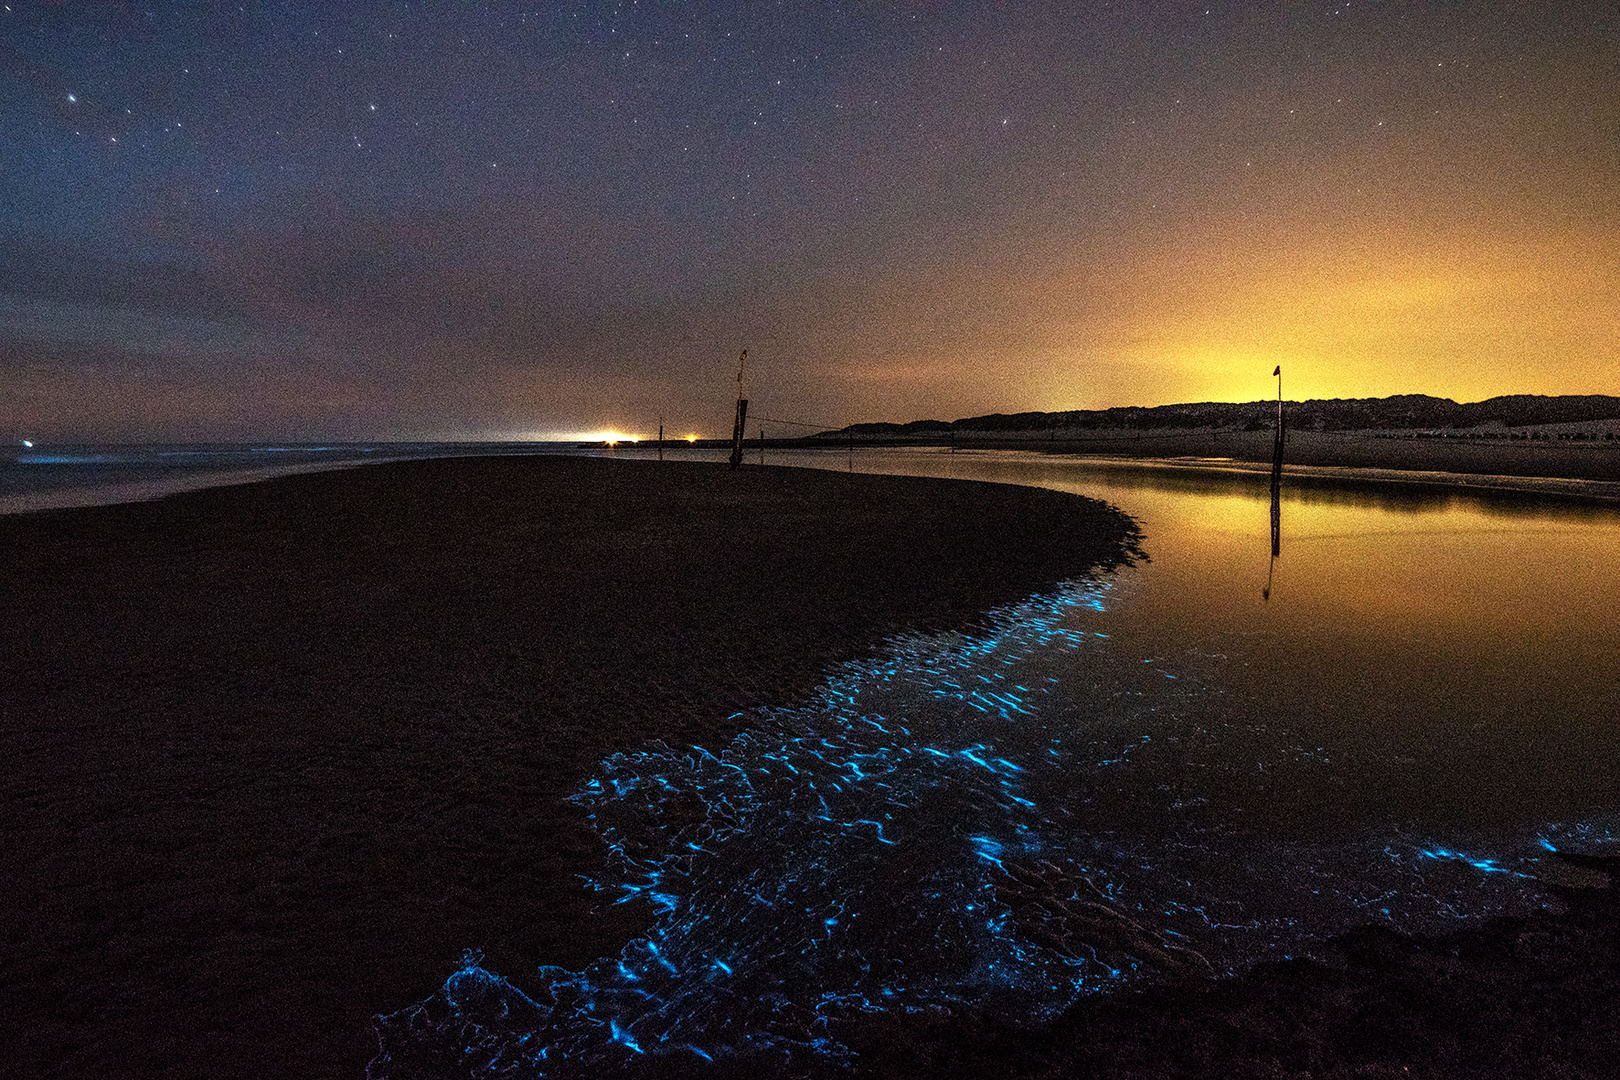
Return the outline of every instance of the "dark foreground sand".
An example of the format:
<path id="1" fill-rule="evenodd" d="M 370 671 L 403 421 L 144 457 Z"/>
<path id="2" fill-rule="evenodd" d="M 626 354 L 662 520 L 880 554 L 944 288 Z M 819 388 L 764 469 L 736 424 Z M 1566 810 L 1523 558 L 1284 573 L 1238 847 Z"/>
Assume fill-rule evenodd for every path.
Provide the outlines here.
<path id="1" fill-rule="evenodd" d="M 468 945 L 516 981 L 540 962 L 576 967 L 617 948 L 645 916 L 622 906 L 601 914 L 575 877 L 599 867 L 598 844 L 563 800 L 606 754 L 654 738 L 718 746 L 736 729 L 735 712 L 804 694 L 832 666 L 899 628 L 962 625 L 990 606 L 1130 557 L 1134 534 L 1128 518 L 1083 499 L 1035 489 L 794 470 L 556 458 L 502 458 L 379 465 L 128 505 L 0 519 L 0 641 L 8 686 L 0 701 L 0 1018 L 0 1074 L 9 1077 L 358 1077 L 373 1050 L 369 1018 L 432 994 Z M 1373 931 L 1348 936 L 1321 962 L 1269 966 L 1243 979 L 1084 1001 L 1048 1031 L 1016 1030 L 985 1016 L 885 1018 L 844 1034 L 876 1076 L 1611 1076 L 1620 1057 L 1620 969 L 1613 888 L 1570 889 L 1568 914 L 1492 923 L 1453 939 L 1421 943 Z"/>
<path id="2" fill-rule="evenodd" d="M 1319 950 L 1318 957 L 1264 965 L 1237 979 L 1083 999 L 1047 1029 L 1028 1030 L 976 1015 L 940 1018 L 888 1016 L 844 1036 L 862 1055 L 861 1076 L 884 1077 L 1108 1078 L 1112 1080 L 1205 1080 L 1209 1078 L 1496 1080 L 1607 1080 L 1620 1075 L 1620 901 L 1612 884 L 1620 859 L 1591 859 L 1574 868 L 1590 874 L 1587 887 L 1555 889 L 1568 905 L 1560 914 L 1497 919 L 1445 937 L 1414 939 L 1369 926 L 1340 936 Z"/>
<path id="3" fill-rule="evenodd" d="M 988 608 L 1129 556 L 1135 528 L 1126 516 L 1083 498 L 1027 488 L 786 469 L 563 458 L 485 458 L 379 465 L 175 496 L 162 501 L 0 518 L 0 647 L 7 685 L 0 704 L 0 1074 L 9 1077 L 358 1077 L 376 1048 L 369 1020 L 434 992 L 467 946 L 484 948 L 489 967 L 518 977 L 542 963 L 578 967 L 621 946 L 645 914 L 624 906 L 598 916 L 578 877 L 600 869 L 600 846 L 565 799 L 607 755 L 654 738 L 720 748 L 743 723 L 734 713 L 808 693 L 828 669 L 907 627 L 963 626 Z"/>

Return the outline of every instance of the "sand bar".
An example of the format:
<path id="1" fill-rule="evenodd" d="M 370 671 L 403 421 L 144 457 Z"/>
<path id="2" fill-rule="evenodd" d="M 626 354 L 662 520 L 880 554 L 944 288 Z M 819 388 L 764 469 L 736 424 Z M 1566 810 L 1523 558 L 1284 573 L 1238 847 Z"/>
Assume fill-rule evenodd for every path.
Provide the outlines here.
<path id="1" fill-rule="evenodd" d="M 10 687 L 0 701 L 3 898 L 0 1003 L 10 1027 L 6 1076 L 358 1076 L 374 1050 L 368 1019 L 432 993 L 466 946 L 483 947 L 491 967 L 516 975 L 542 963 L 577 967 L 616 948 L 646 917 L 631 906 L 601 910 L 577 879 L 599 867 L 600 846 L 564 799 L 606 755 L 650 740 L 719 746 L 741 726 L 737 713 L 806 694 L 828 670 L 903 629 L 963 626 L 991 607 L 1129 557 L 1134 527 L 1123 514 L 1079 497 L 1031 488 L 791 469 L 553 457 L 510 457 L 389 463 L 189 493 L 149 502 L 0 517 L 0 633 Z"/>

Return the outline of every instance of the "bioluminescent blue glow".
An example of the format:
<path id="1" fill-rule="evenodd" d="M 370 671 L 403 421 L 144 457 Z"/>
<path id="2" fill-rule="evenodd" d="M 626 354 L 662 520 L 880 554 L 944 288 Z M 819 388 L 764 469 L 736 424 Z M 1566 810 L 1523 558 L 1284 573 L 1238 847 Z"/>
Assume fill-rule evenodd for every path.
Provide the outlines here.
<path id="1" fill-rule="evenodd" d="M 898 637 L 880 659 L 849 667 L 809 702 L 753 715 L 750 729 L 721 751 L 654 744 L 610 757 L 575 797 L 608 847 L 610 871 L 594 886 L 619 903 L 641 897 L 659 913 L 651 932 L 582 971 L 542 970 L 543 1001 L 525 996 L 473 957 L 447 981 L 441 1000 L 378 1020 L 383 1047 L 372 1074 L 386 1077 L 391 1054 L 414 1039 L 450 1045 L 472 1075 L 590 1075 L 644 1060 L 706 1062 L 737 1055 L 841 1055 L 840 1026 L 871 1011 L 987 1007 L 1035 1021 L 1054 1015 L 1081 995 L 1142 979 L 1228 973 L 1263 958 L 1295 954 L 1332 933 L 1369 920 L 1416 931 L 1442 928 L 1460 918 L 1534 907 L 1537 854 L 1594 825 L 1546 826 L 1491 852 L 1468 837 L 1407 836 L 1365 825 L 1335 830 L 1319 807 L 1352 770 L 1376 773 L 1378 761 L 1345 762 L 1275 724 L 1221 714 L 1217 693 L 1127 656 L 1098 628 L 1108 586 L 1078 584 L 1000 612 L 984 634 Z"/>

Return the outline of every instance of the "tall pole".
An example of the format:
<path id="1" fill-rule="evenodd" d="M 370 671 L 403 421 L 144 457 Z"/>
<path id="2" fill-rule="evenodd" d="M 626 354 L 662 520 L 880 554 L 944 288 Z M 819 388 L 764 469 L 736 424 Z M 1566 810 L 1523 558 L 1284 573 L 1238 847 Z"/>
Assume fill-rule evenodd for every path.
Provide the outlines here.
<path id="1" fill-rule="evenodd" d="M 1275 433 L 1272 478 L 1272 488 L 1275 493 L 1280 486 L 1283 450 L 1284 444 L 1284 423 L 1281 373 L 1279 364 L 1273 373 L 1278 378 L 1278 396 L 1277 419 Z"/>
<path id="2" fill-rule="evenodd" d="M 730 469 L 735 470 L 740 466 L 743 452 L 743 443 L 748 402 L 743 396 L 743 380 L 748 350 L 743 349 L 740 356 L 737 380 L 737 390 L 732 453 L 730 459 Z"/>
<path id="3" fill-rule="evenodd" d="M 1282 405 L 1282 387 L 1280 365 L 1273 371 L 1278 380 L 1278 408 L 1271 481 L 1270 523 L 1271 527 L 1271 570 L 1268 574 L 1268 580 L 1263 592 L 1263 598 L 1269 600 L 1276 560 L 1280 553 L 1280 489 L 1284 441 L 1284 421 Z"/>

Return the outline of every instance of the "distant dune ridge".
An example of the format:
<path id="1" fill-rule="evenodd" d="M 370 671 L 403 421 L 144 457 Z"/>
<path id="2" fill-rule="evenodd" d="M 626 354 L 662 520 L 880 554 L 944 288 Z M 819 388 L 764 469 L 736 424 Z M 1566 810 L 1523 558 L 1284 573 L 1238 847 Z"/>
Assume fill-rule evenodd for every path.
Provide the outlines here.
<path id="1" fill-rule="evenodd" d="M 1314 400 L 1284 403 L 1289 423 L 1296 430 L 1341 431 L 1413 431 L 1491 427 L 1514 428 L 1613 421 L 1599 437 L 1620 431 L 1620 397 L 1603 395 L 1509 395 L 1466 404 L 1427 395 L 1398 395 L 1384 398 Z M 1094 431 L 1189 429 L 1201 428 L 1251 430 L 1269 428 L 1274 421 L 1276 400 L 1243 403 L 1206 402 L 1157 406 L 987 415 L 951 421 L 921 420 L 904 423 L 862 423 L 823 436 L 939 438 L 955 433 L 1056 432 L 1060 434 Z"/>

